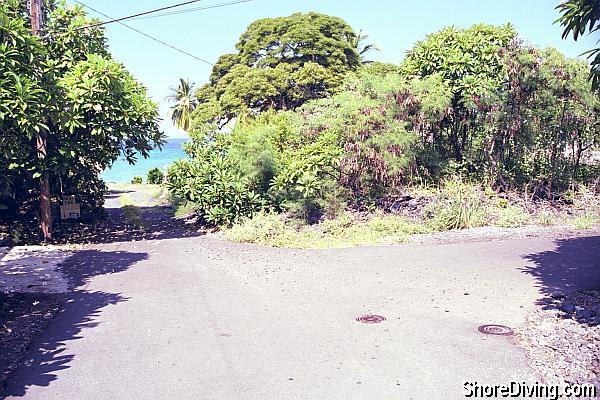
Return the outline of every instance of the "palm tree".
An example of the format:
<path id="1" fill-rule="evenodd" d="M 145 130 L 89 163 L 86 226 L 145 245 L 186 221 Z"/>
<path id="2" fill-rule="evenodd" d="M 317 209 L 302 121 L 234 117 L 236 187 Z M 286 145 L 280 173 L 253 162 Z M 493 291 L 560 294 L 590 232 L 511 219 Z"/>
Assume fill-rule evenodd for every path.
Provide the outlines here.
<path id="1" fill-rule="evenodd" d="M 367 34 L 363 33 L 362 28 L 356 35 L 351 38 L 352 45 L 356 48 L 363 64 L 371 63 L 372 61 L 366 59 L 366 55 L 371 51 L 379 51 L 379 49 L 376 45 L 372 43 L 368 44 L 364 44 L 364 41 L 368 39 L 369 36 Z"/>
<path id="2" fill-rule="evenodd" d="M 186 131 L 190 129 L 192 120 L 191 115 L 197 105 L 197 100 L 194 94 L 194 84 L 187 80 L 180 78 L 180 84 L 176 87 L 171 87 L 170 89 L 172 93 L 167 97 L 167 100 L 175 104 L 171 108 L 171 119 L 175 126 Z"/>

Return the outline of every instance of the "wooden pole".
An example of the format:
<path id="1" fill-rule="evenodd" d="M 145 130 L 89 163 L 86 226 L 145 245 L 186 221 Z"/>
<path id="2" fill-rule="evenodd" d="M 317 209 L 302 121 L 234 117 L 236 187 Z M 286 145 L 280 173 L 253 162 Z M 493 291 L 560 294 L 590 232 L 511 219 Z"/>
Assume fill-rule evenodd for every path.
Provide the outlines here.
<path id="1" fill-rule="evenodd" d="M 40 225 L 44 240 L 48 241 L 52 239 L 52 220 L 51 197 L 51 191 L 48 174 L 44 170 L 40 178 L 40 194 L 39 203 Z M 31 24 L 32 33 L 37 36 L 41 36 L 43 26 L 42 15 L 42 0 L 29 0 Z M 37 154 L 40 159 L 44 159 L 47 154 L 47 141 L 46 132 L 42 132 L 36 136 L 36 146 Z"/>

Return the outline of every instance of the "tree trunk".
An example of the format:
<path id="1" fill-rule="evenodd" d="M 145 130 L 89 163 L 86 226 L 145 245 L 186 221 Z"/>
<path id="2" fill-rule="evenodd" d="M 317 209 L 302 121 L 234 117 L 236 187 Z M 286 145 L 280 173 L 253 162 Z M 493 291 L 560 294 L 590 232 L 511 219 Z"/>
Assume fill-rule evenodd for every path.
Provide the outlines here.
<path id="1" fill-rule="evenodd" d="M 51 191 L 48 174 L 44 171 L 40 179 L 40 193 L 39 204 L 40 226 L 45 241 L 52 240 L 52 224 L 51 195 Z M 41 36 L 42 28 L 42 4 L 41 0 L 30 0 L 30 6 L 31 28 L 34 35 Z M 39 133 L 36 139 L 36 148 L 38 158 L 43 159 L 47 156 L 47 150 L 46 135 L 43 133 Z"/>
<path id="2" fill-rule="evenodd" d="M 43 174 L 41 178 L 40 185 L 40 225 L 45 242 L 52 239 L 52 222 L 53 222 L 51 206 L 51 191 L 49 181 L 47 174 Z"/>

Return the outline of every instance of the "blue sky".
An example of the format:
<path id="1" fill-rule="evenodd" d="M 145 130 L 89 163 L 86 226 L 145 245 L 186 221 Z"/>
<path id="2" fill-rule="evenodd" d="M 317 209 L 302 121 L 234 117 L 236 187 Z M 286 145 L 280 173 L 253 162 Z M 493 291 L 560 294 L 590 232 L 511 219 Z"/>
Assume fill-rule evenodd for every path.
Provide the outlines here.
<path id="1" fill-rule="evenodd" d="M 208 61 L 215 62 L 221 54 L 234 51 L 235 43 L 248 24 L 259 18 L 290 15 L 295 12 L 314 11 L 342 17 L 356 30 L 362 29 L 381 50 L 370 55 L 373 60 L 397 63 L 403 59 L 405 51 L 428 34 L 449 25 L 465 27 L 482 22 L 493 24 L 512 23 L 524 40 L 539 47 L 554 46 L 570 57 L 575 57 L 595 45 L 595 40 L 588 36 L 577 41 L 561 39 L 562 28 L 551 23 L 559 16 L 553 7 L 560 1 L 544 0 L 435 0 L 406 1 L 398 0 L 345 1 L 321 0 L 255 0 L 246 3 L 176 15 L 128 21 L 129 25 Z M 152 98 L 160 104 L 163 130 L 171 137 L 184 137 L 185 133 L 174 128 L 168 118 L 168 107 L 164 99 L 180 77 L 189 78 L 198 85 L 203 84 L 210 74 L 210 66 L 154 42 L 114 22 L 106 27 L 111 53 L 127 67 L 129 71 L 147 87 Z M 112 0 L 82 0 L 83 3 L 115 18 L 177 3 L 184 0 L 156 0 L 134 1 Z M 181 9 L 224 3 L 224 0 L 205 0 Z M 104 18 L 88 10 L 90 16 Z"/>

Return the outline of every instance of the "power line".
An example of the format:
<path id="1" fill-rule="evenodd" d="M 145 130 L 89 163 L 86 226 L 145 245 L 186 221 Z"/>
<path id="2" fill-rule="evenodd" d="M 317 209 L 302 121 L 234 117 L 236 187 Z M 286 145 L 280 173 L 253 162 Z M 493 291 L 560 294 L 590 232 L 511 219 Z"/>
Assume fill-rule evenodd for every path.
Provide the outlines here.
<path id="1" fill-rule="evenodd" d="M 110 20 L 101 22 L 94 24 L 86 26 L 89 27 L 93 27 L 100 26 L 111 23 L 125 20 L 153 13 L 187 5 L 199 2 L 204 0 L 192 0 L 188 1 L 169 6 L 159 8 L 127 16 L 119 18 L 114 19 L 105 15 L 105 17 L 110 18 Z"/>
<path id="2" fill-rule="evenodd" d="M 183 54 L 193 58 L 206 64 L 213 66 L 214 64 L 206 60 L 196 56 L 186 51 L 180 49 L 168 43 L 167 43 L 140 30 L 132 27 L 118 20 L 113 20 L 116 22 L 127 28 L 156 42 L 172 49 Z M 107 18 L 111 18 L 111 17 L 85 4 L 78 0 L 72 0 L 75 2 Z M 85 28 L 90 27 L 89 25 Z"/>
<path id="3" fill-rule="evenodd" d="M 193 8 L 182 10 L 175 11 L 148 16 L 140 17 L 133 18 L 133 20 L 141 20 L 161 17 L 166 16 L 175 15 L 204 10 L 222 7 L 232 5 L 249 2 L 254 0 L 238 0 L 236 1 L 232 1 L 214 4 L 214 5 Z"/>

